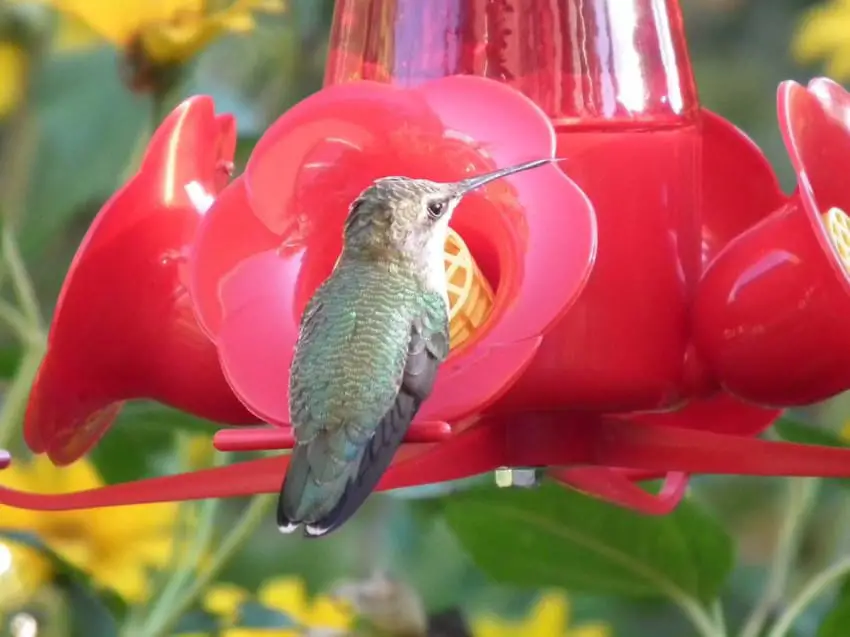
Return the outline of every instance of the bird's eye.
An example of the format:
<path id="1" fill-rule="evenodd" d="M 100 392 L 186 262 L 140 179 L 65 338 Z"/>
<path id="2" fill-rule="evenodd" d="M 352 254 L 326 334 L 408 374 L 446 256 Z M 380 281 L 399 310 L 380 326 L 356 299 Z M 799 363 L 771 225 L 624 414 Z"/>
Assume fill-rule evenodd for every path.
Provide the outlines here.
<path id="1" fill-rule="evenodd" d="M 445 211 L 447 206 L 446 202 L 441 200 L 430 202 L 427 207 L 429 216 L 435 219 L 439 218 Z"/>

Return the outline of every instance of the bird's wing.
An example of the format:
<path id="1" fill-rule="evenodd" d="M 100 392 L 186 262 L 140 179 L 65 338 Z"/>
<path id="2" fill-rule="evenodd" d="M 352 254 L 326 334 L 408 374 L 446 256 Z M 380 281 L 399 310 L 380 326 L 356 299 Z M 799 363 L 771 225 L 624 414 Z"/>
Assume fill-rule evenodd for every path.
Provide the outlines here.
<path id="1" fill-rule="evenodd" d="M 355 471 L 349 478 L 338 504 L 324 519 L 312 525 L 314 529 L 313 534 L 325 534 L 339 527 L 355 513 L 374 489 L 390 464 L 420 406 L 431 393 L 439 367 L 449 353 L 449 335 L 447 314 L 443 298 L 436 294 L 429 294 L 425 300 L 424 310 L 411 321 L 409 342 L 400 385 L 393 402 L 379 422 L 372 436 L 366 440 L 360 461 Z M 352 430 L 349 437 L 354 438 L 358 432 Z"/>

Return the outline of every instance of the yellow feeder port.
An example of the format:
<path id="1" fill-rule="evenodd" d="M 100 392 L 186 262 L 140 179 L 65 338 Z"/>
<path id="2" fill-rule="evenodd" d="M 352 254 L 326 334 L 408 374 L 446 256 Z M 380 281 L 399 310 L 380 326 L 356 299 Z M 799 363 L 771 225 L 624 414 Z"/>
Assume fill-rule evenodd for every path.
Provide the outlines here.
<path id="1" fill-rule="evenodd" d="M 839 208 L 833 206 L 823 217 L 828 236 L 832 244 L 835 248 L 846 271 L 850 274 L 850 218 Z"/>
<path id="2" fill-rule="evenodd" d="M 445 246 L 445 262 L 449 308 L 450 348 L 455 349 L 471 337 L 485 322 L 489 316 L 494 302 L 494 292 L 479 269 L 465 243 L 457 233 L 450 229 Z"/>

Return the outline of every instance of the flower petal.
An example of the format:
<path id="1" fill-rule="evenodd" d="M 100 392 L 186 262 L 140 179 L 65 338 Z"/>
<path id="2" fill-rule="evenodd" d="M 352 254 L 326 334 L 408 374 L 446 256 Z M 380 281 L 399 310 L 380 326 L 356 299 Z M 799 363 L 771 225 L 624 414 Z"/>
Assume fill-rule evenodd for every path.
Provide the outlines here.
<path id="1" fill-rule="evenodd" d="M 548 166 L 511 176 L 465 198 L 451 222 L 483 266 L 489 261 L 499 274 L 493 313 L 473 344 L 456 354 L 441 370 L 431 397 L 423 407 L 422 417 L 452 421 L 485 409 L 513 384 L 530 361 L 539 344 L 533 340 L 564 315 L 587 282 L 596 253 L 596 224 L 592 206 L 582 191 L 555 166 Z M 551 157 L 555 149 L 555 133 L 546 115 L 525 96 L 507 86 L 483 78 L 457 76 L 426 83 L 416 90 L 442 123 L 447 137 L 464 136 L 498 166 L 507 166 L 537 158 Z M 488 104 L 488 118 L 480 117 L 476 106 L 483 102 Z M 553 290 L 552 279 L 556 276 L 558 284 Z"/>
<path id="2" fill-rule="evenodd" d="M 47 583 L 52 575 L 52 566 L 47 557 L 32 547 L 3 540 L 0 544 L 0 562 L 3 566 L 0 570 L 0 614 L 8 617 L 8 612 L 21 607 L 30 602 L 39 589 Z"/>
<path id="3" fill-rule="evenodd" d="M 288 421 L 288 397 L 284 388 L 302 311 L 315 289 L 330 273 L 341 246 L 341 228 L 349 204 L 368 183 L 385 174 L 380 167 L 390 168 L 395 163 L 375 149 L 386 148 L 386 125 L 393 123 L 402 128 L 405 122 L 420 131 L 435 130 L 436 124 L 408 92 L 372 82 L 331 88 L 311 96 L 282 116 L 259 141 L 243 175 L 249 206 L 262 226 L 238 214 L 245 202 L 237 184 L 227 191 L 220 207 L 214 206 L 204 224 L 194 250 L 192 284 L 199 316 L 209 333 L 215 333 L 223 367 L 232 387 L 253 412 L 269 422 L 282 424 Z M 250 266 L 244 257 L 281 245 L 278 258 L 272 252 Z M 367 146 L 379 161 L 357 161 Z M 228 307 L 225 297 L 236 303 L 237 308 Z M 263 262 L 271 269 L 263 273 Z"/>
<path id="4" fill-rule="evenodd" d="M 229 622 L 234 622 L 243 603 L 250 598 L 249 592 L 237 585 L 231 583 L 224 582 L 216 584 L 209 589 L 203 600 L 203 606 L 205 610 L 218 617 L 222 617 Z"/>
<path id="5" fill-rule="evenodd" d="M 297 622 L 305 622 L 308 617 L 309 606 L 306 589 L 303 582 L 296 577 L 280 577 L 265 581 L 258 592 L 258 597 L 261 603 L 268 607 L 285 613 Z"/>
<path id="6" fill-rule="evenodd" d="M 414 128 L 440 135 L 438 124 L 424 106 L 415 102 L 415 94 L 395 87 L 367 81 L 326 87 L 292 107 L 268 129 L 254 149 L 245 170 L 245 178 L 252 210 L 271 231 L 283 237 L 294 236 L 297 227 L 308 222 L 307 217 L 321 217 L 328 214 L 323 208 L 330 204 L 338 207 L 339 222 L 333 229 L 339 228 L 348 206 L 358 193 L 374 179 L 387 174 L 355 172 L 349 177 L 335 162 L 344 151 L 384 148 L 390 143 L 390 131 Z M 331 193 L 323 189 L 319 196 L 305 202 L 303 189 L 316 184 L 326 172 L 337 173 L 335 187 Z M 312 202 L 316 207 L 304 206 Z"/>
<path id="7" fill-rule="evenodd" d="M 501 317 L 490 319 L 492 326 L 481 342 L 481 347 L 518 341 L 538 336 L 564 315 L 587 281 L 596 252 L 596 220 L 590 200 L 555 164 L 510 176 L 471 195 L 459 206 L 453 225 L 468 243 L 475 227 L 481 232 L 492 223 L 509 221 L 507 232 L 497 238 L 496 251 L 512 253 L 500 255 L 500 265 L 515 270 L 517 275 L 513 279 L 504 271 L 499 278 L 508 279 L 510 298 L 509 306 Z M 456 76 L 424 84 L 418 90 L 422 99 L 439 118 L 448 136 L 462 135 L 474 141 L 475 146 L 497 166 L 511 166 L 529 160 L 552 157 L 556 147 L 555 131 L 545 113 L 523 94 L 504 84 L 478 77 Z M 516 210 L 504 207 L 502 219 L 494 220 L 490 206 L 474 205 L 486 198 L 497 204 L 516 198 Z M 482 119 L 478 108 L 481 103 L 488 104 L 487 117 Z M 497 289 L 497 305 L 502 291 Z M 558 286 L 550 285 L 554 276 Z"/>
<path id="8" fill-rule="evenodd" d="M 187 252 L 201 216 L 224 183 L 235 146 L 235 125 L 231 116 L 216 116 L 212 99 L 201 96 L 187 99 L 168 116 L 152 137 L 139 172 L 103 206 L 77 251 L 62 288 L 48 338 L 48 350 L 35 381 L 26 413 L 25 439 L 34 452 L 45 452 L 57 464 L 70 464 L 91 448 L 115 418 L 123 400 L 141 397 L 152 398 L 206 418 L 228 422 L 250 422 L 254 420 L 233 395 L 220 372 L 215 347 L 199 329 L 187 291 Z"/>
<path id="9" fill-rule="evenodd" d="M 728 242 L 770 214 L 780 206 L 784 199 L 778 180 L 767 158 L 754 142 L 743 132 L 731 123 L 714 113 L 704 109 L 702 113 L 702 133 L 703 145 L 702 168 L 702 259 L 704 268 Z"/>
<path id="10" fill-rule="evenodd" d="M 542 336 L 519 342 L 499 344 L 488 347 L 483 343 L 479 346 L 467 349 L 444 363 L 439 371 L 432 394 L 422 407 L 417 417 L 417 421 L 440 419 L 456 421 L 474 412 L 479 413 L 497 400 L 518 379 L 534 358 L 542 341 Z"/>
<path id="11" fill-rule="evenodd" d="M 850 128 L 850 97 L 844 87 L 836 82 L 828 78 L 820 77 L 811 80 L 807 87 L 808 92 L 812 94 L 817 100 L 826 113 L 827 113 L 839 122 L 846 128 Z"/>
<path id="12" fill-rule="evenodd" d="M 267 422 L 275 424 L 287 424 L 289 420 L 289 401 L 288 384 L 289 370 L 299 329 L 300 317 L 293 311 L 300 286 L 299 275 L 302 269 L 304 255 L 302 251 L 281 252 L 267 251 L 244 260 L 221 285 L 222 304 L 225 310 L 217 342 L 222 368 L 234 393 L 247 405 L 252 412 Z"/>
<path id="13" fill-rule="evenodd" d="M 274 299 L 264 292 L 250 293 L 251 301 L 235 288 L 249 289 L 252 277 L 263 276 L 257 268 L 236 277 L 235 262 L 221 268 L 218 287 L 222 300 L 225 284 L 239 300 L 239 310 L 225 310 L 234 320 L 216 336 L 225 371 L 233 389 L 253 412 L 276 424 L 287 422 L 287 397 L 271 379 L 285 377 L 297 335 L 296 319 L 316 287 L 329 275 L 341 247 L 341 227 L 351 201 L 373 179 L 395 173 L 446 181 L 464 178 L 473 172 L 536 158 L 551 157 L 555 146 L 554 132 L 546 116 L 523 94 L 486 78 L 455 77 L 441 79 L 410 90 L 366 82 L 333 86 L 309 97 L 281 117 L 258 143 L 244 174 L 250 207 L 265 226 L 281 238 L 283 262 L 265 261 L 276 270 L 274 289 L 284 291 L 286 278 L 300 289 Z M 563 315 L 588 278 L 596 246 L 595 219 L 589 201 L 567 177 L 553 166 L 511 177 L 465 199 L 453 221 L 484 268 L 499 275 L 494 312 L 477 343 L 452 356 L 440 373 L 432 396 L 423 409 L 422 419 L 453 420 L 482 409 L 500 396 L 527 366 L 537 348 L 539 333 Z M 488 103 L 488 119 L 474 116 L 482 99 Z M 553 271 L 559 275 L 558 295 L 546 283 Z M 215 298 L 212 283 L 203 298 Z M 568 227 L 570 232 L 552 232 L 559 227 Z"/>
<path id="14" fill-rule="evenodd" d="M 197 231 L 190 255 L 190 282 L 189 289 L 198 322 L 208 335 L 214 340 L 221 327 L 222 311 L 219 286 L 221 281 L 244 260 L 254 254 L 275 248 L 280 242 L 279 237 L 268 230 L 250 211 L 244 179 L 240 176 L 222 192 L 205 215 Z"/>
<path id="15" fill-rule="evenodd" d="M 8 42 L 0 42 L 0 85 L 0 119 L 4 118 L 16 108 L 22 99 L 25 88 L 26 75 L 28 62 L 26 52 L 23 48 L 16 44 Z"/>

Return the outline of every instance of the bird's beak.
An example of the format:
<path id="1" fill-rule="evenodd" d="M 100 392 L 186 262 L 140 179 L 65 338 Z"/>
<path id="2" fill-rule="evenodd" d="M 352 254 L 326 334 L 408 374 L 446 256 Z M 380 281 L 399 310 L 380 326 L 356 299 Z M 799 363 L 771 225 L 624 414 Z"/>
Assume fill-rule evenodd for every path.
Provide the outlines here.
<path id="1" fill-rule="evenodd" d="M 479 176 L 473 177 L 457 182 L 458 191 L 458 196 L 462 196 L 488 183 L 506 176 L 539 167 L 560 160 L 556 158 L 545 158 L 531 161 L 498 170 Z"/>

